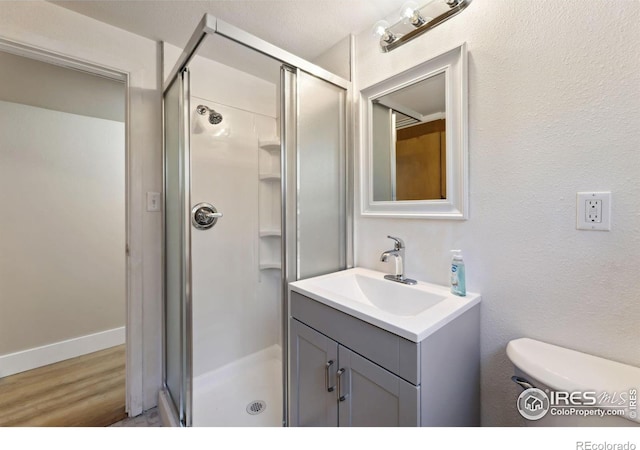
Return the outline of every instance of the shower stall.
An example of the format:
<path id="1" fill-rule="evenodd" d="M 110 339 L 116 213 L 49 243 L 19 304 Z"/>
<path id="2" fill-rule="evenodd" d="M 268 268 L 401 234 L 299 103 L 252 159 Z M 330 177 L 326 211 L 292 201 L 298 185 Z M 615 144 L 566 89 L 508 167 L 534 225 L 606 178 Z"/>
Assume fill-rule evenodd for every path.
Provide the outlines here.
<path id="1" fill-rule="evenodd" d="M 163 99 L 164 129 L 164 251 L 165 273 L 163 346 L 164 350 L 162 404 L 181 426 L 278 426 L 287 425 L 287 354 L 288 282 L 346 268 L 351 265 L 351 218 L 348 139 L 348 123 L 351 112 L 350 82 L 207 14 L 199 25 L 166 82 Z"/>

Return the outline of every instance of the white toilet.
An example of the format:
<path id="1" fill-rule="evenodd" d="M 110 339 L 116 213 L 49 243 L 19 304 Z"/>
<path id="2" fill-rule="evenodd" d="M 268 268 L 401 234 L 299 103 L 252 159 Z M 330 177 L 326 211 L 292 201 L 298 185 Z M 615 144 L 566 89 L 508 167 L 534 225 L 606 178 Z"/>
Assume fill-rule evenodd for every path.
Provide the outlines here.
<path id="1" fill-rule="evenodd" d="M 515 367 L 515 376 L 511 378 L 523 388 L 521 408 L 527 408 L 526 404 L 531 403 L 538 411 L 531 409 L 537 415 L 535 420 L 527 420 L 527 425 L 540 426 L 583 427 L 640 426 L 640 368 L 627 365 L 568 349 L 527 338 L 521 338 L 508 342 L 506 353 Z M 546 393 L 548 400 L 545 404 L 546 414 L 537 400 L 525 397 L 532 391 L 525 391 L 530 387 L 537 388 Z M 605 415 L 613 413 L 608 411 L 624 411 L 624 415 Z"/>

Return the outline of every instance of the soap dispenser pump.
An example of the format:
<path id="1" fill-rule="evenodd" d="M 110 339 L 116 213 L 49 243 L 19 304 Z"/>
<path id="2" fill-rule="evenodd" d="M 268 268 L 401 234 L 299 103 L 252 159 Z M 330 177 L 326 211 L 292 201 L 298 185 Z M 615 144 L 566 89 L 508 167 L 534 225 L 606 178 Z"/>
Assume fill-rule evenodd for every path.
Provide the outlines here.
<path id="1" fill-rule="evenodd" d="M 456 295 L 462 296 L 466 295 L 465 266 L 463 259 L 461 250 L 451 250 L 452 255 L 451 270 L 451 292 Z"/>

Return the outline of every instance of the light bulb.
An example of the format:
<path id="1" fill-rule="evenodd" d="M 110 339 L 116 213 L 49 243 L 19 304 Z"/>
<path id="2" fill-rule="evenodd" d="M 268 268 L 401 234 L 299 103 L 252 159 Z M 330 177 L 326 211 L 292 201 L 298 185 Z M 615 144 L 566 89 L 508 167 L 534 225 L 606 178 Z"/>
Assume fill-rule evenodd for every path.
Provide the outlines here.
<path id="1" fill-rule="evenodd" d="M 426 23 L 425 18 L 421 16 L 417 3 L 413 1 L 407 1 L 402 7 L 400 11 L 401 17 L 404 19 L 405 23 L 410 23 L 416 28 L 421 26 Z"/>
<path id="2" fill-rule="evenodd" d="M 373 35 L 377 37 L 382 38 L 386 33 L 389 26 L 388 22 L 384 20 L 380 20 L 374 24 L 374 26 L 372 30 Z"/>
<path id="3" fill-rule="evenodd" d="M 412 1 L 408 1 L 402 6 L 401 11 L 401 17 L 408 20 L 412 18 L 418 8 L 418 6 L 416 2 Z"/>
<path id="4" fill-rule="evenodd" d="M 376 22 L 374 26 L 372 31 L 374 36 L 379 37 L 381 41 L 382 41 L 388 44 L 396 40 L 396 35 L 392 33 L 389 29 L 389 24 L 386 20 L 381 20 Z"/>

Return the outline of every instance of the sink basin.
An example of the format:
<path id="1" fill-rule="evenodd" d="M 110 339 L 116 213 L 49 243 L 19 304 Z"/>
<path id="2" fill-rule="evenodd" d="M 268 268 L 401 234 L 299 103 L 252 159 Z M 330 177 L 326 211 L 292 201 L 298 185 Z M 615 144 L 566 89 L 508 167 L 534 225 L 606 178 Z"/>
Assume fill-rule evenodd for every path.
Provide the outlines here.
<path id="1" fill-rule="evenodd" d="M 416 285 L 407 285 L 384 279 L 384 273 L 362 268 L 355 268 L 290 283 L 290 289 L 315 300 L 415 342 L 420 341 L 481 301 L 478 294 L 469 293 L 464 298 L 451 294 L 447 287 L 419 281 Z"/>
<path id="2" fill-rule="evenodd" d="M 370 276 L 352 271 L 346 271 L 339 276 L 321 277 L 309 283 L 337 296 L 344 296 L 363 304 L 397 316 L 414 316 L 444 300 L 447 296 L 421 289 L 413 289 L 400 283 L 392 282 L 381 277 Z"/>

